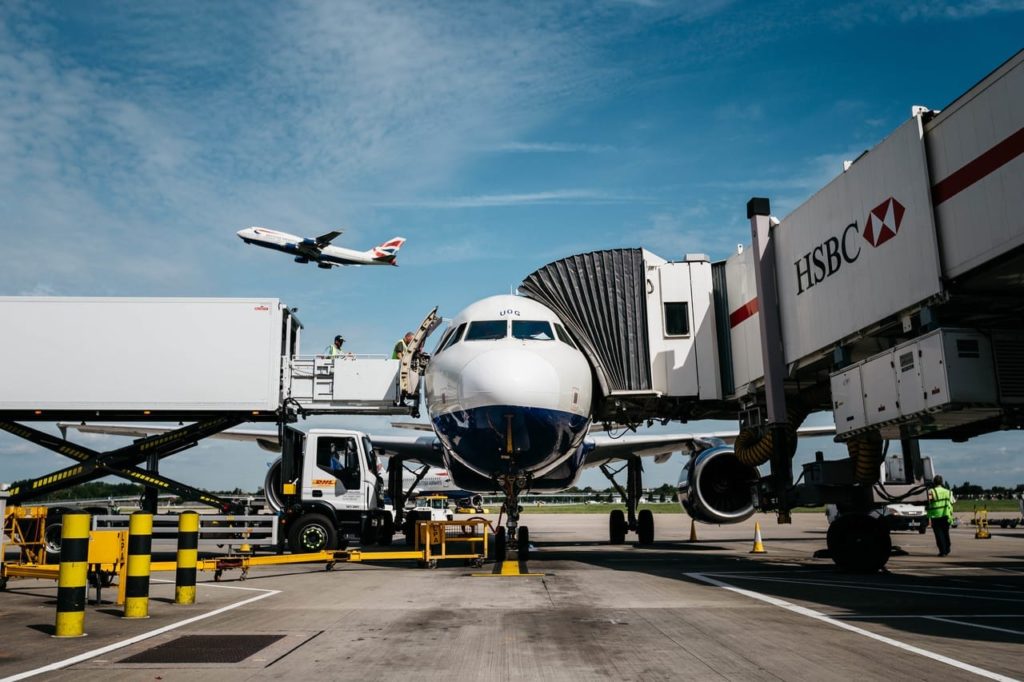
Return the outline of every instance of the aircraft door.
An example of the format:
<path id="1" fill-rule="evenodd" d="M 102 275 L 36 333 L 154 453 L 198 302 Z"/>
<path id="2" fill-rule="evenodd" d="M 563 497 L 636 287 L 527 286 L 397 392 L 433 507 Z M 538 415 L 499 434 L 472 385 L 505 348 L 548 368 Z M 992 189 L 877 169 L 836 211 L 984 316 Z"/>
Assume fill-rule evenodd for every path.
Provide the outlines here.
<path id="1" fill-rule="evenodd" d="M 421 376 L 430 357 L 421 351 L 426 340 L 441 322 L 441 317 L 437 315 L 437 306 L 425 317 L 415 334 L 413 338 L 400 359 L 400 390 L 403 398 L 410 398 L 417 395 Z"/>

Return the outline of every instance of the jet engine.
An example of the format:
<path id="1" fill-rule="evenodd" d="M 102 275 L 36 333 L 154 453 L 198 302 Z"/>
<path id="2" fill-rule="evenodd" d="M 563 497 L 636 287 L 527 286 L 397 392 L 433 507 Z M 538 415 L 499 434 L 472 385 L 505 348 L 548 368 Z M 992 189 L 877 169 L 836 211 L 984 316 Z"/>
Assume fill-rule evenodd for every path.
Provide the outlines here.
<path id="1" fill-rule="evenodd" d="M 732 447 L 724 446 L 706 450 L 692 457 L 681 473 L 678 485 L 678 498 L 684 510 L 694 519 L 705 523 L 726 524 L 738 523 L 747 520 L 754 512 L 752 488 L 759 477 L 756 467 L 743 464 L 736 456 Z"/>

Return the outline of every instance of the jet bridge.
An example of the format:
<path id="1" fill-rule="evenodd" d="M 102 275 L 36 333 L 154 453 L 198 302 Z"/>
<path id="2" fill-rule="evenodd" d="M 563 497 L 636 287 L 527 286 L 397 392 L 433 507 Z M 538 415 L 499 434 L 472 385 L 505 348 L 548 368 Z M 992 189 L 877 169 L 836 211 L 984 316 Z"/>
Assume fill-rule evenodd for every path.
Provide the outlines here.
<path id="1" fill-rule="evenodd" d="M 595 417 L 600 420 L 633 423 L 647 419 L 689 419 L 731 414 L 721 404 L 721 384 L 717 348 L 712 265 L 705 255 L 688 255 L 682 262 L 669 262 L 643 249 L 613 249 L 576 255 L 553 262 L 530 274 L 519 287 L 522 293 L 548 306 L 558 314 L 591 364 L 599 391 L 595 406 Z"/>

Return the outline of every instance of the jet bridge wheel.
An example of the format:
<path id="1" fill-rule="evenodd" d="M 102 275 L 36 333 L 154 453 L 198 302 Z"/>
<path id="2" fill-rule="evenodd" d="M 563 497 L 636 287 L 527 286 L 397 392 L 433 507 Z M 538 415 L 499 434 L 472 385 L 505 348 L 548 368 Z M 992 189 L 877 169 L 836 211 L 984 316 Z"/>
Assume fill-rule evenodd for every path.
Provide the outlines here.
<path id="1" fill-rule="evenodd" d="M 842 570 L 859 573 L 873 573 L 883 568 L 889 559 L 892 546 L 888 530 L 880 519 L 866 514 L 848 514 L 839 517 L 829 525 L 827 536 L 827 546 L 836 565 Z"/>
<path id="2" fill-rule="evenodd" d="M 324 514 L 310 513 L 299 518 L 293 526 L 289 535 L 289 547 L 293 553 L 314 553 L 335 548 L 337 543 L 337 534 L 333 523 Z"/>
<path id="3" fill-rule="evenodd" d="M 641 545 L 649 545 L 654 543 L 655 530 L 653 512 L 647 508 L 639 511 L 637 519 L 637 525 L 638 543 Z"/>
<path id="4" fill-rule="evenodd" d="M 625 519 L 624 511 L 620 509 L 613 509 L 609 515 L 609 535 L 611 544 L 623 544 L 628 530 L 628 525 Z M 653 524 L 652 526 L 652 536 L 653 534 Z"/>

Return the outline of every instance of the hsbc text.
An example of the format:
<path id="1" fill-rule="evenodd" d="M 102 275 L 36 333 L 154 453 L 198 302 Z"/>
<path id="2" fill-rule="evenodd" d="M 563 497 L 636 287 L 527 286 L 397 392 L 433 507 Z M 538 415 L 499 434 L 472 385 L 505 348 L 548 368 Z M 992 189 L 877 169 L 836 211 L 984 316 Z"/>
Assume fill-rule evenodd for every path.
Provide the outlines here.
<path id="1" fill-rule="evenodd" d="M 854 263 L 860 255 L 859 230 L 856 220 L 845 227 L 841 236 L 832 236 L 802 256 L 794 263 L 797 273 L 798 295 L 836 273 L 844 263 Z"/>

